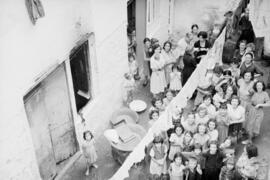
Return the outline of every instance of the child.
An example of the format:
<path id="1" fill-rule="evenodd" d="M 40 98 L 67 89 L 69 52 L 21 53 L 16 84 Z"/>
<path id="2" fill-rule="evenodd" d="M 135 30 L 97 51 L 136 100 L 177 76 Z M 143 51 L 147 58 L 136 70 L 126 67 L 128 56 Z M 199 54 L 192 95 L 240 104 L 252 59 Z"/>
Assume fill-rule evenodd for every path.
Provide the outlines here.
<path id="1" fill-rule="evenodd" d="M 218 139 L 218 130 L 216 129 L 217 127 L 216 121 L 212 119 L 210 121 L 209 119 L 208 126 L 208 134 L 210 138 L 210 141 L 217 141 Z"/>
<path id="2" fill-rule="evenodd" d="M 228 135 L 228 129 L 230 121 L 230 120 L 227 109 L 227 106 L 224 102 L 220 107 L 217 114 L 216 118 L 217 124 L 217 128 L 219 136 L 219 142 L 224 142 Z"/>
<path id="3" fill-rule="evenodd" d="M 181 73 L 178 66 L 174 65 L 172 68 L 172 72 L 170 74 L 170 89 L 176 92 L 177 94 L 182 88 L 181 77 Z"/>
<path id="4" fill-rule="evenodd" d="M 211 104 L 212 100 L 212 96 L 210 95 L 206 95 L 205 97 L 204 95 L 203 102 L 199 107 L 205 107 L 207 109 L 207 113 L 210 119 L 211 118 L 215 118 L 216 114 L 216 110 L 215 106 Z"/>
<path id="5" fill-rule="evenodd" d="M 213 98 L 213 102 L 216 108 L 219 109 L 221 103 L 225 103 L 226 101 L 226 99 L 224 97 L 224 92 L 222 88 L 220 87 L 215 89 L 217 90 L 217 91 Z"/>
<path id="6" fill-rule="evenodd" d="M 153 98 L 151 102 L 152 103 L 152 107 L 149 108 L 150 113 L 152 110 L 159 110 L 157 111 L 162 112 L 166 109 L 165 108 L 163 104 L 163 100 L 162 99 L 157 97 L 158 98 Z"/>
<path id="7" fill-rule="evenodd" d="M 196 157 L 190 157 L 188 160 L 188 165 L 186 170 L 185 173 L 184 179 L 187 180 L 201 180 L 202 178 L 202 171 L 199 164 L 198 163 L 198 162 Z"/>
<path id="8" fill-rule="evenodd" d="M 169 138 L 170 136 L 174 131 L 174 128 L 177 126 L 182 126 L 181 123 L 182 115 L 183 113 L 181 108 L 178 108 L 177 106 L 173 108 L 173 110 L 171 120 L 173 121 L 169 122 L 172 124 L 169 126 L 173 128 L 171 128 L 167 131 Z"/>
<path id="9" fill-rule="evenodd" d="M 185 152 L 191 152 L 193 149 L 194 142 L 193 138 L 193 134 L 189 131 L 186 131 L 184 134 L 183 142 L 183 146 L 182 151 Z"/>
<path id="10" fill-rule="evenodd" d="M 195 114 L 191 112 L 189 114 L 188 112 L 187 119 L 184 120 L 182 117 L 181 122 L 181 123 L 185 130 L 185 131 L 189 131 L 193 133 L 194 134 L 197 130 L 197 123 L 195 121 Z"/>
<path id="11" fill-rule="evenodd" d="M 186 167 L 183 165 L 182 154 L 179 152 L 175 154 L 173 158 L 173 162 L 171 163 L 169 168 L 170 180 L 183 180 L 184 171 Z"/>
<path id="12" fill-rule="evenodd" d="M 151 160 L 150 163 L 150 172 L 152 175 L 156 174 L 160 176 L 162 173 L 166 173 L 166 164 L 167 150 L 167 146 L 163 144 L 163 138 L 159 136 L 156 136 L 153 141 L 153 146 L 150 151 Z"/>
<path id="13" fill-rule="evenodd" d="M 180 152 L 182 151 L 183 143 L 183 139 L 184 137 L 183 132 L 184 130 L 182 126 L 176 126 L 175 128 L 175 132 L 171 134 L 169 141 L 170 141 L 170 149 L 169 154 L 169 158 L 172 162 L 174 159 L 174 155 L 177 153 L 175 152 Z"/>
<path id="14" fill-rule="evenodd" d="M 219 176 L 219 180 L 235 180 L 236 178 L 236 176 L 235 163 L 233 158 L 229 158 L 226 162 L 226 165 L 221 168 L 221 171 Z"/>
<path id="15" fill-rule="evenodd" d="M 200 107 L 197 109 L 197 114 L 195 116 L 195 120 L 197 124 L 201 123 L 203 124 L 207 124 L 209 120 L 209 116 L 207 115 L 207 111 L 206 107 L 202 107 L 204 106 Z"/>
<path id="16" fill-rule="evenodd" d="M 159 116 L 159 111 L 157 110 L 154 110 L 150 111 L 149 115 L 149 119 L 150 119 L 148 123 L 150 127 L 155 123 L 153 122 L 156 122 L 158 120 Z"/>
<path id="17" fill-rule="evenodd" d="M 123 85 L 124 88 L 123 99 L 126 105 L 130 105 L 128 104 L 133 101 L 133 92 L 135 88 L 135 82 L 131 74 L 127 73 L 125 73 L 124 76 L 125 79 Z"/>
<path id="18" fill-rule="evenodd" d="M 225 140 L 225 141 L 220 144 L 220 149 L 225 156 L 226 154 L 226 157 L 235 157 L 235 146 L 237 143 L 237 139 L 236 137 L 228 136 Z"/>
<path id="19" fill-rule="evenodd" d="M 231 71 L 232 75 L 232 76 L 235 80 L 236 83 L 237 81 L 240 77 L 240 76 L 239 61 L 235 58 L 234 57 L 231 61 L 229 70 Z"/>
<path id="20" fill-rule="evenodd" d="M 202 147 L 204 152 L 207 148 L 207 145 L 210 138 L 210 137 L 207 133 L 207 128 L 205 124 L 199 124 L 198 127 L 198 131 L 194 136 L 194 141 L 195 143 L 199 143 Z"/>
<path id="21" fill-rule="evenodd" d="M 170 103 L 174 96 L 173 95 L 172 91 L 169 89 L 165 92 L 166 97 L 163 99 L 163 105 L 164 107 L 168 106 L 169 102 Z"/>
<path id="22" fill-rule="evenodd" d="M 175 126 L 180 126 L 181 124 L 181 120 L 183 116 L 182 117 L 183 113 L 183 110 L 181 108 L 175 107 L 175 108 L 172 115 L 172 124 Z"/>
<path id="23" fill-rule="evenodd" d="M 205 163 L 204 178 L 207 180 L 218 180 L 219 178 L 220 171 L 221 169 L 224 156 L 218 149 L 218 146 L 216 141 L 211 141 L 209 144 L 209 150 L 204 154 L 203 155 L 205 158 Z"/>
<path id="24" fill-rule="evenodd" d="M 139 74 L 138 65 L 135 58 L 134 54 L 130 53 L 128 55 L 129 68 L 129 72 L 135 80 L 139 80 L 138 77 L 139 79 Z"/>
<path id="25" fill-rule="evenodd" d="M 87 165 L 87 169 L 85 175 L 88 177 L 91 166 L 93 166 L 95 168 L 99 167 L 94 163 L 97 161 L 97 155 L 95 147 L 95 142 L 93 138 L 94 138 L 92 132 L 88 130 L 83 133 L 83 138 L 84 140 L 82 146 L 82 151 L 83 155 L 86 160 Z"/>

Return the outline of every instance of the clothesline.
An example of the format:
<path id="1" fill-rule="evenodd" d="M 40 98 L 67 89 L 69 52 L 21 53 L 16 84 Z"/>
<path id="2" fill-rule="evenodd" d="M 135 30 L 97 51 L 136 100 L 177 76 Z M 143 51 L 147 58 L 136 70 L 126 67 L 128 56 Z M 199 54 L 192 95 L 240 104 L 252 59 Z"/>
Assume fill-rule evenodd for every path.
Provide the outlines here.
<path id="1" fill-rule="evenodd" d="M 140 142 L 128 156 L 125 161 L 119 169 L 113 176 L 110 180 L 122 180 L 129 177 L 129 171 L 133 164 L 140 162 L 144 159 L 145 155 L 145 148 L 148 144 L 152 142 L 154 135 L 158 134 L 163 131 L 165 131 L 172 127 L 170 119 L 172 110 L 177 106 L 179 108 L 184 108 L 187 104 L 187 102 L 191 97 L 200 82 L 205 80 L 205 76 L 208 69 L 213 69 L 216 64 L 221 64 L 222 55 L 225 38 L 225 28 L 216 40 L 213 46 L 202 60 L 184 86 L 175 98 L 171 102 L 164 111 L 159 118 L 148 131 L 144 138 Z"/>

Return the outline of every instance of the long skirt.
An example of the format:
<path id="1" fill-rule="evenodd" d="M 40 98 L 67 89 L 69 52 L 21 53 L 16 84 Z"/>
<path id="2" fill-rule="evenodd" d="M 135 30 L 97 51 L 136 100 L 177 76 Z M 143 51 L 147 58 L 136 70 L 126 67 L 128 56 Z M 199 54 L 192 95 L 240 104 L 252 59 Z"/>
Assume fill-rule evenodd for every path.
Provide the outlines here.
<path id="1" fill-rule="evenodd" d="M 156 94 L 163 92 L 164 92 L 165 88 L 167 85 L 166 81 L 165 76 L 164 70 L 160 70 L 162 71 L 158 71 L 152 72 L 152 74 L 150 80 L 150 89 L 151 93 Z"/>
<path id="2" fill-rule="evenodd" d="M 217 130 L 218 128 L 218 133 L 219 137 L 218 138 L 220 143 L 223 143 L 228 136 L 228 126 L 222 124 L 218 124 Z"/>
<path id="3" fill-rule="evenodd" d="M 248 115 L 247 130 L 250 134 L 254 134 L 258 135 L 260 134 L 260 130 L 261 124 L 263 120 L 264 116 L 263 108 L 256 109 L 254 106 L 250 106 Z"/>

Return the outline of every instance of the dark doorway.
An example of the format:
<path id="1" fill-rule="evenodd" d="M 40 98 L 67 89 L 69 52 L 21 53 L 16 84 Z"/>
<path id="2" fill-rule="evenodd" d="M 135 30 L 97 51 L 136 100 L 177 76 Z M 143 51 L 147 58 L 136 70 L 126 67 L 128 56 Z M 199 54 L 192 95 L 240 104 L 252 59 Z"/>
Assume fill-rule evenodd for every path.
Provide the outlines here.
<path id="1" fill-rule="evenodd" d="M 127 18 L 128 20 L 127 33 L 129 40 L 129 45 L 128 43 L 129 49 L 129 53 L 136 53 L 136 17 L 135 12 L 136 8 L 136 4 L 135 0 L 129 0 L 127 3 Z"/>
<path id="2" fill-rule="evenodd" d="M 78 111 L 87 104 L 87 102 L 91 99 L 90 76 L 88 58 L 89 57 L 88 52 L 88 40 L 81 45 L 73 49 L 70 55 L 70 62 L 72 78 L 73 82 L 74 92 L 76 104 L 77 111 Z"/>

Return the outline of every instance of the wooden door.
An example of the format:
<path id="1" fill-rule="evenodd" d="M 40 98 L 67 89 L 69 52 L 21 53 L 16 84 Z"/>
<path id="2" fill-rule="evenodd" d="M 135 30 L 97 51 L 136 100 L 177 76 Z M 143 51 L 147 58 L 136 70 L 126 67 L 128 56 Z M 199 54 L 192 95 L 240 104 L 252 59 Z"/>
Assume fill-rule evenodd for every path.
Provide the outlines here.
<path id="1" fill-rule="evenodd" d="M 77 151 L 78 147 L 76 139 L 74 126 L 71 111 L 71 105 L 70 105 L 68 89 L 64 65 L 63 64 L 59 66 L 24 97 L 25 107 L 31 131 L 41 176 L 45 180 L 49 179 L 56 174 L 56 164 L 70 157 Z"/>
<path id="2" fill-rule="evenodd" d="M 64 65 L 61 65 L 52 73 L 44 80 L 44 88 L 45 104 L 47 112 L 48 120 L 48 125 L 50 132 L 54 154 L 55 159 L 57 164 L 58 163 L 68 158 L 74 154 L 77 150 L 77 144 L 74 125 L 72 116 L 71 112 L 71 108 L 69 95 L 67 82 L 65 70 Z"/>
<path id="3" fill-rule="evenodd" d="M 31 131 L 37 161 L 41 178 L 45 180 L 51 179 L 56 173 L 56 164 L 52 145 L 51 140 L 50 132 L 48 126 L 48 118 L 46 109 L 45 104 L 45 98 L 42 87 L 41 83 L 35 87 L 35 89 L 28 93 L 24 98 L 26 114 L 27 114 L 29 124 Z"/>

